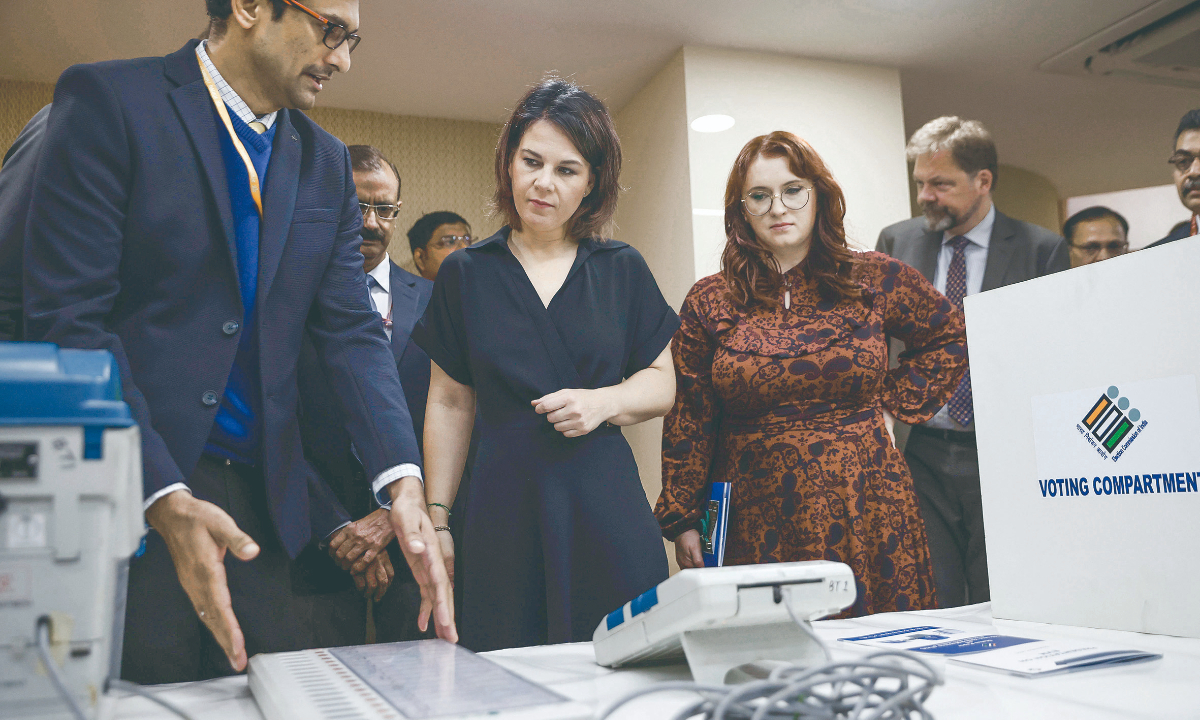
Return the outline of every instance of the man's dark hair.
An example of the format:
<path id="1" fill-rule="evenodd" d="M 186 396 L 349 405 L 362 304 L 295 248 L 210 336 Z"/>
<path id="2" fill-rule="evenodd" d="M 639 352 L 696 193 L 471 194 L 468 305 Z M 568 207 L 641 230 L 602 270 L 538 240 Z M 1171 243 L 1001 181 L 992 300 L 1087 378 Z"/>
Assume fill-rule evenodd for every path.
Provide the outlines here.
<path id="1" fill-rule="evenodd" d="M 1102 219 L 1115 219 L 1122 228 L 1124 235 L 1128 238 L 1129 225 L 1127 221 L 1121 214 L 1110 208 L 1102 206 L 1093 206 L 1080 211 L 1074 214 L 1066 220 L 1063 226 L 1063 235 L 1069 244 L 1073 244 L 1073 234 L 1078 224 Z"/>
<path id="2" fill-rule="evenodd" d="M 205 0 L 207 14 L 210 18 L 210 34 L 213 39 L 217 39 L 224 33 L 227 21 L 232 12 L 232 0 Z M 273 7 L 273 20 L 278 21 L 282 16 L 286 7 L 283 0 L 271 0 Z"/>
<path id="3" fill-rule="evenodd" d="M 460 223 L 470 227 L 469 223 L 462 217 L 454 212 L 446 211 L 439 211 L 426 214 L 416 221 L 407 234 L 411 250 L 423 249 L 432 238 L 434 231 L 440 226 L 446 224 L 456 224 Z"/>
<path id="4" fill-rule="evenodd" d="M 1187 112 L 1181 119 L 1173 140 L 1177 143 L 1180 136 L 1185 132 L 1196 130 L 1200 130 L 1200 108 Z"/>
<path id="5" fill-rule="evenodd" d="M 371 172 L 387 167 L 391 169 L 397 179 L 397 201 L 400 197 L 401 177 L 395 165 L 377 148 L 367 145 L 350 145 L 348 148 L 350 155 L 353 171 L 360 172 Z"/>
<path id="6" fill-rule="evenodd" d="M 599 237 L 615 213 L 620 188 L 618 181 L 622 159 L 620 143 L 608 110 L 601 101 L 572 82 L 550 76 L 526 93 L 505 125 L 498 143 L 495 164 L 497 187 L 494 198 L 495 209 L 515 231 L 522 229 L 513 196 L 510 168 L 524 133 L 535 122 L 545 119 L 567 135 L 593 173 L 593 187 L 568 223 L 567 233 L 574 238 Z"/>

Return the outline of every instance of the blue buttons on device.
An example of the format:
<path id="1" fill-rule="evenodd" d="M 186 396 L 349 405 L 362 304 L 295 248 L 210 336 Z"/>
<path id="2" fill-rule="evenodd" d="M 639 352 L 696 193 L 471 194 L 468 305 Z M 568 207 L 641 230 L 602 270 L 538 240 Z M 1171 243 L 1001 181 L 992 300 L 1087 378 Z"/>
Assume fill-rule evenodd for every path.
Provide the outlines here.
<path id="1" fill-rule="evenodd" d="M 653 587 L 630 602 L 631 617 L 635 616 L 647 611 L 658 604 L 657 591 L 657 587 Z"/>
<path id="2" fill-rule="evenodd" d="M 631 618 L 647 611 L 658 604 L 657 591 L 657 586 L 636 597 L 628 604 Z M 608 630 L 612 630 L 623 623 L 625 619 L 624 614 L 625 606 L 613 611 L 606 616 L 606 625 Z"/>

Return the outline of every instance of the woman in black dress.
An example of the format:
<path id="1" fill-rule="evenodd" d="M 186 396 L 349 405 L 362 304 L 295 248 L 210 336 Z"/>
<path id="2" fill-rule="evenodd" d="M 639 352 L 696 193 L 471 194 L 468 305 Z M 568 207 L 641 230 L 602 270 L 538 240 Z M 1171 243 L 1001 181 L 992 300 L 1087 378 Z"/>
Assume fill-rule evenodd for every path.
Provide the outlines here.
<path id="1" fill-rule="evenodd" d="M 673 402 L 675 386 L 669 343 L 679 324 L 639 253 L 628 245 L 598 236 L 615 211 L 621 158 L 619 142 L 604 104 L 571 83 L 556 79 L 544 81 L 525 96 L 506 125 L 498 145 L 496 205 L 509 224 L 492 237 L 449 256 L 441 265 L 430 304 L 411 336 L 433 359 L 424 441 L 426 496 L 451 573 L 455 549 L 447 528 L 478 408 L 478 449 L 471 472 L 459 567 L 464 601 L 458 627 L 462 644 L 475 651 L 589 639 L 602 616 L 668 577 L 665 552 L 631 452 L 619 428 L 665 414 Z"/>

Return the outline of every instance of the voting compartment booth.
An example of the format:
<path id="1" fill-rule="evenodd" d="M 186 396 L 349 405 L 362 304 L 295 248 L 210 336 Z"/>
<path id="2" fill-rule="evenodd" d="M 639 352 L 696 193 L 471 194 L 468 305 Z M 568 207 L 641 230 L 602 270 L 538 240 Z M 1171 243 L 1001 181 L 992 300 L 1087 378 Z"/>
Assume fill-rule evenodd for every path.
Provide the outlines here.
<path id="1" fill-rule="evenodd" d="M 993 615 L 999 618 L 1200 638 L 1200 552 L 1200 408 L 1196 377 L 1200 366 L 1200 238 L 1189 239 L 969 297 L 965 299 Z"/>

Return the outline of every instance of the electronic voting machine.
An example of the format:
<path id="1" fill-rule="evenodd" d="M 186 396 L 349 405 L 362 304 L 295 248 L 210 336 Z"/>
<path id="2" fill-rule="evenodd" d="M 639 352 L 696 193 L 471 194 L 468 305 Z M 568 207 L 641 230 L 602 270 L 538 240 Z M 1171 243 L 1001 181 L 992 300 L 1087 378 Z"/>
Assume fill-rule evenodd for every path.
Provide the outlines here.
<path id="1" fill-rule="evenodd" d="M 572 720 L 592 717 L 592 708 L 564 697 L 466 649 L 441 640 L 416 641 L 255 655 L 249 662 L 249 686 L 265 720 L 423 720 L 437 718 L 505 720 Z"/>
<path id="2" fill-rule="evenodd" d="M 822 561 L 685 569 L 608 615 L 597 627 L 593 639 L 598 664 L 611 667 L 676 660 L 685 657 L 697 683 L 724 684 L 727 672 L 740 665 L 766 659 L 816 665 L 824 662 L 824 652 L 791 616 L 807 622 L 839 612 L 853 603 L 857 592 L 852 572 L 846 564 Z"/>

